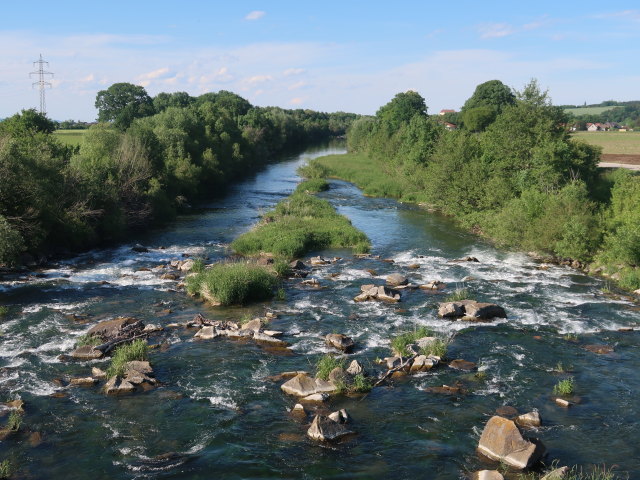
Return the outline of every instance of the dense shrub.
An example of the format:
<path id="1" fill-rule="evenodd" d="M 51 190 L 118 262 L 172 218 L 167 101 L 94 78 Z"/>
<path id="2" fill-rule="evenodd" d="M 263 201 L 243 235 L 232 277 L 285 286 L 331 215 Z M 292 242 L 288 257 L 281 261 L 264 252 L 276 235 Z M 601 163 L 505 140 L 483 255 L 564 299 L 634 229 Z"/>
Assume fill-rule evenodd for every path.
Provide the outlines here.
<path id="1" fill-rule="evenodd" d="M 236 263 L 221 263 L 187 278 L 187 291 L 193 295 L 199 295 L 213 303 L 224 305 L 243 304 L 255 301 L 262 301 L 272 298 L 274 294 L 274 289 L 278 284 L 276 276 L 264 267 L 249 263 L 240 262 Z"/>

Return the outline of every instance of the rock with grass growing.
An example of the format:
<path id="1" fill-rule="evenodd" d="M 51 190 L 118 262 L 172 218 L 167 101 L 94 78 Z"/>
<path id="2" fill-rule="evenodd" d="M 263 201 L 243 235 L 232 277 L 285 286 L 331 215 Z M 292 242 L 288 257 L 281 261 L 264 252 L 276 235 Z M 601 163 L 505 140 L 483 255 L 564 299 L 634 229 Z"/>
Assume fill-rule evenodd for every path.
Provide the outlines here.
<path id="1" fill-rule="evenodd" d="M 335 385 L 325 379 L 309 377 L 307 374 L 299 374 L 281 385 L 281 389 L 287 394 L 302 397 L 307 397 L 314 394 L 331 393 L 335 393 L 337 389 Z"/>

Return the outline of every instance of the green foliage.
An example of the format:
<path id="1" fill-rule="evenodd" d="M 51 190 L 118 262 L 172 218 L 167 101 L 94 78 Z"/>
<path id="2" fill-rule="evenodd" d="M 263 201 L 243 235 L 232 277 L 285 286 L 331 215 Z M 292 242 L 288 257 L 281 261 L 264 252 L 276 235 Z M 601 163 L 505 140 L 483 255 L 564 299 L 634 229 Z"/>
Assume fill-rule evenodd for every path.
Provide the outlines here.
<path id="1" fill-rule="evenodd" d="M 349 392 L 354 393 L 366 393 L 372 390 L 373 386 L 373 382 L 367 377 L 364 374 L 360 373 L 354 376 L 351 383 L 348 387 Z"/>
<path id="2" fill-rule="evenodd" d="M 495 119 L 497 115 L 497 111 L 493 108 L 484 106 L 485 107 L 477 107 L 466 110 L 462 112 L 461 117 L 465 128 L 470 131 L 475 132 L 480 132 L 485 130 Z"/>
<path id="3" fill-rule="evenodd" d="M 33 109 L 27 109 L 0 122 L 0 133 L 6 133 L 14 136 L 29 135 L 33 135 L 37 133 L 50 134 L 55 131 L 55 123 L 42 114 Z"/>
<path id="4" fill-rule="evenodd" d="M 276 259 L 273 264 L 273 269 L 276 274 L 279 278 L 287 278 L 291 275 L 292 271 L 291 266 L 290 268 L 289 262 L 283 259 Z"/>
<path id="5" fill-rule="evenodd" d="M 6 426 L 6 428 L 14 432 L 19 430 L 22 424 L 22 417 L 18 412 L 14 410 L 9 416 Z"/>
<path id="6" fill-rule="evenodd" d="M 436 356 L 442 358 L 446 358 L 447 354 L 447 351 L 450 341 L 448 338 L 440 337 L 436 337 L 436 339 L 432 342 L 420 349 L 420 354 L 428 356 Z"/>
<path id="7" fill-rule="evenodd" d="M 12 463 L 8 460 L 3 460 L 0 464 L 0 479 L 8 479 L 13 475 L 15 468 L 14 468 Z"/>
<path id="8" fill-rule="evenodd" d="M 464 287 L 460 288 L 456 288 L 456 290 L 450 294 L 445 298 L 445 302 L 454 302 L 464 300 L 469 298 L 469 289 Z"/>
<path id="9" fill-rule="evenodd" d="M 391 347 L 396 354 L 400 356 L 407 356 L 411 354 L 407 348 L 411 344 L 415 343 L 418 339 L 433 335 L 433 332 L 425 326 L 421 326 L 411 331 L 405 332 L 392 338 L 391 341 Z"/>
<path id="10" fill-rule="evenodd" d="M 10 265 L 15 263 L 18 259 L 20 254 L 25 248 L 23 239 L 20 233 L 0 214 L 0 264 L 6 264 Z"/>
<path id="11" fill-rule="evenodd" d="M 306 180 L 297 185 L 296 192 L 303 192 L 312 194 L 317 193 L 328 190 L 329 186 L 328 182 L 322 178 L 316 178 L 312 179 Z"/>
<path id="12" fill-rule="evenodd" d="M 511 89 L 498 80 L 490 80 L 477 86 L 473 94 L 465 103 L 462 108 L 463 112 L 473 109 L 483 107 L 488 107 L 497 114 L 501 112 L 503 108 L 516 103 L 516 97 Z"/>
<path id="13" fill-rule="evenodd" d="M 9 308 L 5 306 L 0 306 L 0 317 L 6 316 L 8 314 L 9 310 Z"/>
<path id="14" fill-rule="evenodd" d="M 328 168 L 319 162 L 316 159 L 309 161 L 306 165 L 302 166 L 297 169 L 297 174 L 302 177 L 306 179 L 323 179 L 329 176 L 330 172 Z"/>
<path id="15" fill-rule="evenodd" d="M 148 346 L 145 340 L 137 339 L 130 343 L 119 346 L 115 350 L 112 357 L 111 364 L 107 370 L 107 377 L 110 378 L 114 376 L 123 376 L 126 368 L 126 364 L 131 361 L 143 361 L 148 359 Z"/>
<path id="16" fill-rule="evenodd" d="M 338 214 L 328 202 L 298 190 L 286 199 L 278 203 L 274 210 L 264 215 L 262 223 L 252 230 L 238 237 L 231 245 L 234 251 L 243 255 L 253 255 L 265 252 L 292 259 L 303 256 L 306 252 L 330 248 L 340 248 L 358 246 L 359 251 L 371 245 L 365 234 L 353 227 L 348 219 Z"/>
<path id="17" fill-rule="evenodd" d="M 102 339 L 96 336 L 88 334 L 85 334 L 78 337 L 76 341 L 76 347 L 86 346 L 87 345 L 96 346 L 104 343 Z"/>
<path id="18" fill-rule="evenodd" d="M 284 288 L 280 288 L 276 291 L 275 298 L 278 301 L 285 301 L 286 299 L 286 292 Z"/>
<path id="19" fill-rule="evenodd" d="M 560 381 L 554 386 L 553 390 L 553 394 L 566 396 L 573 394 L 575 390 L 575 383 L 573 377 L 569 377 Z"/>
<path id="20" fill-rule="evenodd" d="M 255 301 L 263 301 L 273 297 L 273 291 L 278 282 L 275 276 L 264 267 L 249 263 L 240 262 L 236 263 L 221 263 L 187 278 L 186 283 L 187 291 L 193 295 L 199 295 L 206 299 L 223 305 L 244 304 Z"/>
<path id="21" fill-rule="evenodd" d="M 323 356 L 317 361 L 316 366 L 316 377 L 326 381 L 328 378 L 332 370 L 338 367 L 344 368 L 344 360 L 327 354 Z"/>
<path id="22" fill-rule="evenodd" d="M 422 116 L 426 116 L 427 108 L 424 98 L 420 96 L 417 92 L 411 90 L 404 93 L 399 93 L 388 103 L 382 107 L 376 112 L 376 116 L 380 119 L 382 123 L 391 129 L 397 129 L 403 123 L 408 123 L 415 115 Z"/>
<path id="23" fill-rule="evenodd" d="M 201 258 L 196 258 L 191 268 L 190 273 L 200 273 L 204 272 L 205 268 L 205 263 L 203 259 Z"/>
<path id="24" fill-rule="evenodd" d="M 96 98 L 95 106 L 98 111 L 98 120 L 101 122 L 112 122 L 119 129 L 124 130 L 128 128 L 135 119 L 151 115 L 155 112 L 152 99 L 147 93 L 144 87 L 127 83 L 115 83 L 105 90 L 98 91 Z"/>

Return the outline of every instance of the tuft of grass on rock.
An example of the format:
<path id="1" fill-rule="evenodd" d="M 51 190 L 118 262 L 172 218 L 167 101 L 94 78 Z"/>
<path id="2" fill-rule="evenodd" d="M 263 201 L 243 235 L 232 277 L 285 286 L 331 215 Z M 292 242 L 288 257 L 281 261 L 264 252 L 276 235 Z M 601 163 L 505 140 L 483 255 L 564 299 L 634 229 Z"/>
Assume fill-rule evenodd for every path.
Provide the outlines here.
<path id="1" fill-rule="evenodd" d="M 432 355 L 437 356 L 444 359 L 446 357 L 447 351 L 450 341 L 449 339 L 441 337 L 437 337 L 433 342 L 426 346 L 420 349 L 420 354 L 428 356 Z"/>
<path id="2" fill-rule="evenodd" d="M 93 335 L 85 334 L 78 337 L 76 341 L 76 347 L 79 347 L 88 345 L 95 346 L 102 344 L 103 340 L 99 337 Z"/>
<path id="3" fill-rule="evenodd" d="M 420 326 L 413 331 L 405 332 L 391 339 L 391 346 L 394 352 L 400 356 L 408 356 L 410 353 L 407 347 L 419 339 L 425 337 L 434 335 L 432 331 L 426 327 Z"/>
<path id="4" fill-rule="evenodd" d="M 457 289 L 445 298 L 445 302 L 454 302 L 463 300 L 468 299 L 469 295 L 469 292 L 468 288 L 457 288 Z"/>
<path id="5" fill-rule="evenodd" d="M 125 367 L 128 362 L 137 360 L 142 361 L 147 360 L 148 356 L 148 346 L 145 340 L 139 339 L 127 344 L 122 345 L 116 348 L 112 357 L 111 364 L 107 370 L 107 377 L 110 378 L 114 376 L 123 376 L 125 371 Z"/>
<path id="6" fill-rule="evenodd" d="M 8 307 L 4 306 L 0 306 L 0 317 L 7 315 L 9 311 Z"/>
<path id="7" fill-rule="evenodd" d="M 360 373 L 353 376 L 353 383 L 348 387 L 349 393 L 366 393 L 372 390 L 373 386 L 373 382 L 367 377 Z"/>
<path id="8" fill-rule="evenodd" d="M 187 278 L 186 285 L 188 293 L 192 295 L 199 295 L 213 303 L 217 303 L 223 305 L 244 304 L 255 301 L 261 301 L 271 299 L 274 294 L 274 289 L 278 283 L 276 276 L 266 268 L 258 265 L 242 262 L 235 263 L 220 263 L 202 272 Z"/>
<path id="9" fill-rule="evenodd" d="M 555 385 L 553 389 L 553 393 L 557 395 L 561 395 L 565 396 L 573 394 L 575 390 L 575 383 L 573 377 L 569 377 L 560 381 Z"/>
<path id="10" fill-rule="evenodd" d="M 6 428 L 14 432 L 19 430 L 22 424 L 22 417 L 18 412 L 14 411 L 13 410 L 9 416 Z"/>
<path id="11" fill-rule="evenodd" d="M 12 463 L 8 460 L 3 460 L 0 464 L 0 479 L 8 479 L 12 476 L 14 472 L 14 468 Z"/>
<path id="12" fill-rule="evenodd" d="M 326 381 L 328 378 L 331 371 L 337 367 L 344 368 L 344 360 L 327 354 L 321 357 L 316 364 L 316 377 Z"/>

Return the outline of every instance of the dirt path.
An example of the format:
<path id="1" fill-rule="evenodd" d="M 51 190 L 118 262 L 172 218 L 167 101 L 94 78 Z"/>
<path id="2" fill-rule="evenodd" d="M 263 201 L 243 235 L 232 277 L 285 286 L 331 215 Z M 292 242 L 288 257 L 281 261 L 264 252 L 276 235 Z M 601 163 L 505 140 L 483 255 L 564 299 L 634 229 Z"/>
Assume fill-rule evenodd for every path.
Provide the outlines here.
<path id="1" fill-rule="evenodd" d="M 640 170 L 640 155 L 620 154 L 601 154 L 601 162 L 599 163 L 599 167 L 606 168 L 624 168 L 632 170 Z"/>

